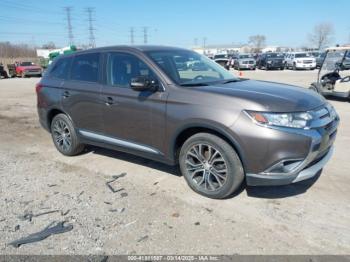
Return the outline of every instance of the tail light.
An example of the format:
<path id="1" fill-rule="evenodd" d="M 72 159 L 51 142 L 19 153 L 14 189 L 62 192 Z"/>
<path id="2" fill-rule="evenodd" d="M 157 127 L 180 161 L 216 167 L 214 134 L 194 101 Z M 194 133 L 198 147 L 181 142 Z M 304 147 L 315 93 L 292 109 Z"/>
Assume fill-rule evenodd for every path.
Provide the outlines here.
<path id="1" fill-rule="evenodd" d="M 36 89 L 36 93 L 39 93 L 43 87 L 43 85 L 39 82 L 38 84 L 37 82 L 35 89 Z"/>

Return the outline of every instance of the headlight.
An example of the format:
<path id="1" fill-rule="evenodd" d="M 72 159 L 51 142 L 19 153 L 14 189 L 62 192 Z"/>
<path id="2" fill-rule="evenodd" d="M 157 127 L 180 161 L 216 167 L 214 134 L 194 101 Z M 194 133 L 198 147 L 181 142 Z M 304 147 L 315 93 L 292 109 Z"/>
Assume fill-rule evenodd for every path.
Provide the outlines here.
<path id="1" fill-rule="evenodd" d="M 246 111 L 250 118 L 257 123 L 264 125 L 277 126 L 283 127 L 300 128 L 307 129 L 309 121 L 313 118 L 311 114 L 306 112 L 290 113 L 270 113 L 260 112 Z"/>

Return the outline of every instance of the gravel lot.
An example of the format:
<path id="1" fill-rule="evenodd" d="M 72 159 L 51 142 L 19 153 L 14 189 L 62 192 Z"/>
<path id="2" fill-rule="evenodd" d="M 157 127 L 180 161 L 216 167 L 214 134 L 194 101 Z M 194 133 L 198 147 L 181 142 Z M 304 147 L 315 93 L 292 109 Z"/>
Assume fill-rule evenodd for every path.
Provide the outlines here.
<path id="1" fill-rule="evenodd" d="M 37 78 L 0 80 L 0 254 L 7 254 L 350 254 L 350 121 L 350 103 L 342 101 L 330 100 L 340 114 L 341 120 L 334 155 L 319 177 L 296 184 L 280 187 L 243 188 L 237 196 L 226 200 L 213 200 L 202 197 L 191 191 L 175 168 L 126 154 L 93 147 L 88 148 L 85 154 L 75 157 L 65 157 L 59 154 L 53 145 L 50 135 L 39 126 L 36 111 L 36 99 L 34 89 Z M 316 77 L 317 71 L 258 71 L 252 72 L 243 71 L 245 77 L 289 83 L 307 87 Z M 75 226 L 72 231 L 50 237 L 43 241 L 14 248 L 7 243 L 42 229 L 54 221 L 67 221 Z M 114 186 L 125 189 L 113 194 L 105 184 L 124 171 L 127 175 L 115 181 Z M 31 222 L 22 218 L 25 213 L 35 214 Z M 40 213 L 57 210 L 57 212 L 35 216 Z"/>

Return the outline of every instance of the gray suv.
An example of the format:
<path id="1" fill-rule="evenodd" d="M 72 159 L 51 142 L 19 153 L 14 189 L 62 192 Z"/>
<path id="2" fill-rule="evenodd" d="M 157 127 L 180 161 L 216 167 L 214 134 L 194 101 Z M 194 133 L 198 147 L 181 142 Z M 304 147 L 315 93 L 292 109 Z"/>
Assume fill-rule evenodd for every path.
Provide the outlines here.
<path id="1" fill-rule="evenodd" d="M 69 156 L 81 153 L 86 144 L 114 149 L 173 165 L 179 165 L 181 173 L 194 191 L 211 198 L 224 198 L 229 196 L 240 187 L 244 180 L 249 185 L 282 185 L 297 182 L 311 177 L 317 174 L 331 157 L 339 119 L 333 107 L 321 96 L 309 90 L 288 85 L 237 78 L 230 72 L 208 58 L 190 50 L 169 47 L 151 46 L 116 46 L 88 50 L 61 56 L 53 62 L 36 88 L 39 119 L 42 126 L 50 132 L 56 148 L 63 154 Z M 185 66 L 179 68 L 176 62 L 180 60 Z"/>

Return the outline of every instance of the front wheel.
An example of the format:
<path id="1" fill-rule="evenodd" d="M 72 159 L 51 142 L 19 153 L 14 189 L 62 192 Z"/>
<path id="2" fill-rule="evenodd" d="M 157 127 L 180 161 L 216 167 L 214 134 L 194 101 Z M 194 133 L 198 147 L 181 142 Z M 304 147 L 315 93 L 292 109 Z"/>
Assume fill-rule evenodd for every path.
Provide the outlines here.
<path id="1" fill-rule="evenodd" d="M 53 119 L 51 123 L 51 133 L 53 141 L 58 151 L 64 155 L 69 156 L 73 156 L 78 154 L 82 152 L 84 148 L 84 145 L 80 143 L 77 135 L 73 125 L 69 118 L 64 114 L 57 114 Z"/>
<path id="2" fill-rule="evenodd" d="M 199 133 L 186 140 L 181 149 L 179 157 L 179 163 L 181 172 L 189 186 L 196 192 L 207 197 L 217 199 L 221 199 L 229 196 L 239 188 L 244 179 L 244 170 L 240 159 L 233 147 L 224 140 L 214 135 L 207 133 Z"/>
<path id="3" fill-rule="evenodd" d="M 313 83 L 309 88 L 311 90 L 315 92 L 320 94 L 320 92 L 318 88 L 317 89 L 317 85 L 316 87 Z"/>

